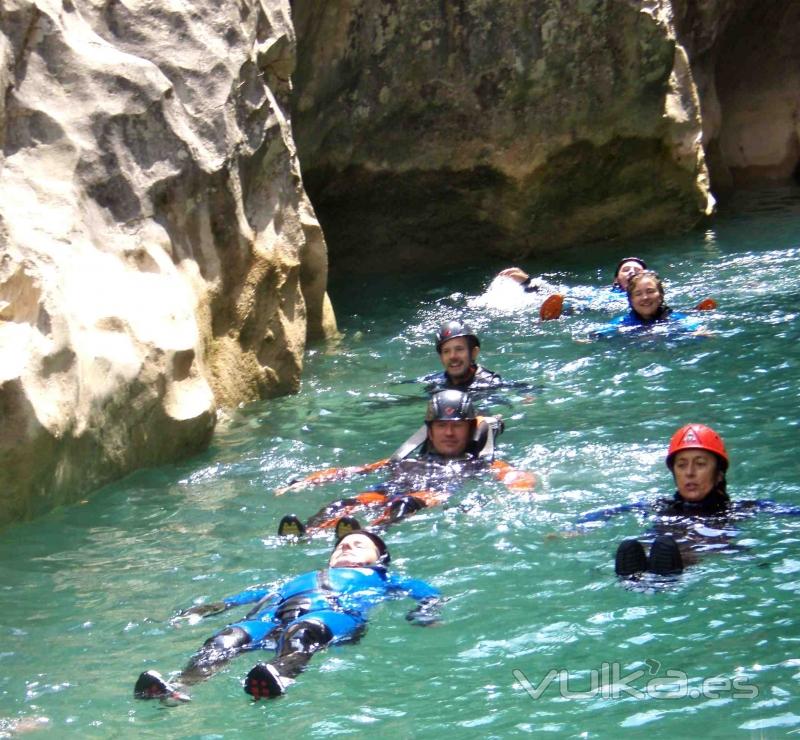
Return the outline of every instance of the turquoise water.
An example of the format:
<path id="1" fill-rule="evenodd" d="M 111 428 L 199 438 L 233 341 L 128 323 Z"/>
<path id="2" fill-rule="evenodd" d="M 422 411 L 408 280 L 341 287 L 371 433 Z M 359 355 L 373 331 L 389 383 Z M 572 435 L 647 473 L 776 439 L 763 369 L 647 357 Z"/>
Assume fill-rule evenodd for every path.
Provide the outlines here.
<path id="1" fill-rule="evenodd" d="M 708 558 L 667 589 L 626 590 L 614 579 L 612 556 L 618 540 L 645 530 L 634 516 L 621 516 L 578 536 L 565 536 L 575 516 L 593 508 L 671 492 L 663 457 L 670 432 L 686 421 L 705 421 L 724 434 L 733 463 L 728 482 L 734 498 L 800 503 L 799 420 L 800 201 L 797 192 L 778 191 L 742 199 L 705 227 L 683 237 L 607 245 L 524 265 L 553 284 L 603 285 L 618 258 L 632 252 L 646 258 L 668 278 L 668 301 L 679 309 L 712 295 L 720 308 L 704 316 L 708 337 L 655 338 L 586 343 L 579 341 L 608 315 L 588 312 L 541 325 L 534 308 L 483 294 L 499 263 L 443 275 L 391 276 L 331 286 L 344 338 L 335 346 L 310 350 L 302 390 L 297 396 L 247 406 L 224 420 L 210 450 L 186 463 L 138 473 L 78 504 L 2 531 L 0 546 L 0 736 L 21 719 L 39 735 L 58 737 L 308 737 L 504 737 L 536 731 L 558 737 L 782 736 L 800 731 L 800 636 L 796 601 L 800 588 L 800 519 L 760 516 L 741 523 L 738 552 Z M 176 670 L 225 617 L 175 629 L 168 621 L 178 608 L 318 567 L 330 549 L 326 536 L 302 544 L 281 542 L 273 534 L 280 516 L 290 510 L 304 517 L 342 493 L 361 489 L 380 476 L 274 497 L 273 489 L 299 473 L 386 457 L 419 424 L 425 404 L 419 386 L 404 381 L 437 369 L 429 335 L 440 321 L 463 313 L 480 329 L 485 365 L 532 388 L 509 392 L 492 407 L 507 419 L 499 456 L 541 477 L 534 495 L 513 495 L 491 481 L 471 482 L 452 505 L 423 512 L 387 532 L 397 571 L 432 581 L 449 597 L 442 625 L 422 630 L 405 622 L 406 602 L 391 602 L 377 609 L 361 642 L 320 653 L 283 700 L 252 703 L 240 683 L 256 656 L 244 655 L 194 691 L 192 704 L 171 708 L 132 699 L 133 682 L 142 669 Z M 492 495 L 479 509 L 456 506 L 477 490 Z M 609 676 L 628 684 L 630 691 L 611 689 Z"/>

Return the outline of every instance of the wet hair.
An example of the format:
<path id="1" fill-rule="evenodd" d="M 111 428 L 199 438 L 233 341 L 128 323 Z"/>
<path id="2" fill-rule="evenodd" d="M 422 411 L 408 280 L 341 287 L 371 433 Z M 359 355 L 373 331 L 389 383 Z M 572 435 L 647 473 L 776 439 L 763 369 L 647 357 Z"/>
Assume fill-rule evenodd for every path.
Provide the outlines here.
<path id="1" fill-rule="evenodd" d="M 646 270 L 631 277 L 626 291 L 629 305 L 633 311 L 632 295 L 638 283 L 645 278 L 650 278 L 655 280 L 661 299 L 659 308 L 655 318 L 663 316 L 667 308 L 664 298 L 664 288 L 662 278 L 654 271 L 650 270 Z"/>
<path id="2" fill-rule="evenodd" d="M 654 270 L 645 270 L 631 277 L 628 284 L 627 293 L 629 301 L 637 283 L 646 277 L 650 278 L 655 280 L 658 289 L 662 297 L 664 296 L 664 288 L 662 279 Z"/>

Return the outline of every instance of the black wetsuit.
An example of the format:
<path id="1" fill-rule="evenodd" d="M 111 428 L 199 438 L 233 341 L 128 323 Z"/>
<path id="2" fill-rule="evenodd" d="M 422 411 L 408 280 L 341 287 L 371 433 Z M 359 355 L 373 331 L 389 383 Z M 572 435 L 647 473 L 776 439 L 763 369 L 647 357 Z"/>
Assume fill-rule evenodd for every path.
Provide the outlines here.
<path id="1" fill-rule="evenodd" d="M 443 500 L 460 488 L 465 478 L 473 477 L 491 469 L 492 460 L 470 454 L 455 458 L 446 458 L 435 453 L 423 452 L 419 457 L 402 459 L 389 464 L 390 478 L 355 496 L 337 500 L 324 507 L 307 521 L 306 526 L 311 528 L 320 526 L 363 507 L 380 507 L 385 513 L 375 523 L 397 522 L 410 514 L 435 502 Z"/>
<path id="2" fill-rule="evenodd" d="M 671 497 L 663 497 L 654 502 L 642 501 L 587 512 L 578 519 L 579 524 L 589 524 L 606 520 L 619 513 L 638 512 L 646 518 L 655 517 L 652 528 L 642 539 L 646 541 L 661 535 L 669 535 L 679 544 L 682 554 L 687 557 L 687 563 L 697 559 L 691 554 L 739 548 L 730 541 L 739 533 L 734 523 L 760 512 L 789 516 L 800 516 L 800 507 L 779 504 L 768 500 L 730 501 L 726 493 L 716 490 L 698 502 L 685 501 L 677 492 Z"/>
<path id="3" fill-rule="evenodd" d="M 426 391 L 431 394 L 444 390 L 458 390 L 464 392 L 470 392 L 498 388 L 504 384 L 500 375 L 481 366 L 473 366 L 474 372 L 469 378 L 460 383 L 455 383 L 449 374 L 443 371 L 424 376 L 423 381 L 427 383 Z"/>

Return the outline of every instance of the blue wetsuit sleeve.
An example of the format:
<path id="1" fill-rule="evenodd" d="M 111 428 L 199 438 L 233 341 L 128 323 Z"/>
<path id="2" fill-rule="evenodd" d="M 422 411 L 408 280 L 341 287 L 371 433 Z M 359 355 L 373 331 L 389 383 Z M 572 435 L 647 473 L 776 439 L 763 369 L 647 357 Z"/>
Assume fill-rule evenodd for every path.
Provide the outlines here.
<path id="1" fill-rule="evenodd" d="M 391 574 L 387 579 L 387 586 L 390 590 L 403 593 L 415 599 L 417 603 L 406 615 L 406 620 L 420 626 L 428 626 L 439 622 L 440 606 L 442 601 L 440 592 L 434 587 L 423 581 L 415 579 L 401 579 Z"/>
<path id="2" fill-rule="evenodd" d="M 736 509 L 743 508 L 753 509 L 760 512 L 764 512 L 778 516 L 800 516 L 800 507 L 783 504 L 770 500 L 755 500 L 751 501 L 737 502 L 733 505 Z"/>
<path id="3" fill-rule="evenodd" d="M 637 511 L 647 511 L 652 507 L 646 502 L 634 502 L 608 507 L 587 512 L 576 519 L 576 524 L 584 524 L 608 520 L 610 518 L 615 515 Z"/>
<path id="4" fill-rule="evenodd" d="M 259 601 L 272 592 L 274 589 L 264 588 L 255 588 L 253 589 L 248 589 L 232 596 L 226 597 L 223 601 L 227 608 L 252 603 Z"/>
<path id="5" fill-rule="evenodd" d="M 589 338 L 600 338 L 607 337 L 618 334 L 620 329 L 625 326 L 631 325 L 629 319 L 629 314 L 623 314 L 612 319 L 601 327 L 589 333 Z"/>
<path id="6" fill-rule="evenodd" d="M 681 331 L 693 332 L 699 330 L 702 326 L 702 322 L 692 317 L 685 313 L 679 312 L 674 312 L 669 316 L 669 321 L 674 322 L 677 324 Z"/>
<path id="7" fill-rule="evenodd" d="M 400 578 L 393 573 L 387 575 L 387 587 L 389 591 L 403 593 L 418 601 L 434 598 L 440 598 L 441 595 L 438 589 L 423 581 L 416 579 L 406 579 Z"/>

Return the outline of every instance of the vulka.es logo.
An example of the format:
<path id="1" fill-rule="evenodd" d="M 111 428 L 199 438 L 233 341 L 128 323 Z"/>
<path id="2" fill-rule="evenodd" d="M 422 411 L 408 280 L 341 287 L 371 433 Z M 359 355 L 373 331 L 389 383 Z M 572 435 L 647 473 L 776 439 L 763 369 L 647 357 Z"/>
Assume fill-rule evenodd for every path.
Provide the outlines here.
<path id="1" fill-rule="evenodd" d="M 611 699 L 624 697 L 666 699 L 698 698 L 715 699 L 725 696 L 737 699 L 755 699 L 759 693 L 758 687 L 747 683 L 747 677 L 739 676 L 731 678 L 720 676 L 692 680 L 684 671 L 666 670 L 663 675 L 658 675 L 661 666 L 658 661 L 647 659 L 648 670 L 641 669 L 625 673 L 621 664 L 603 662 L 599 670 L 593 669 L 589 671 L 588 684 L 585 678 L 578 679 L 566 670 L 550 669 L 538 683 L 532 683 L 521 669 L 513 669 L 512 674 L 531 699 L 538 700 L 549 690 L 566 699 L 587 699 L 596 697 Z M 642 679 L 649 675 L 649 679 L 642 683 Z"/>

